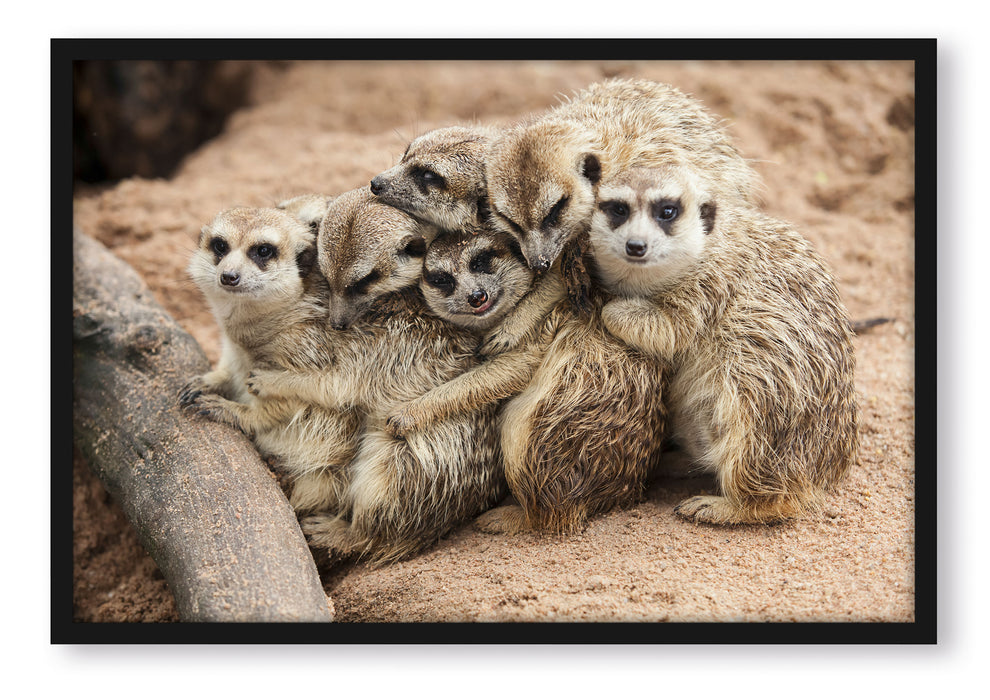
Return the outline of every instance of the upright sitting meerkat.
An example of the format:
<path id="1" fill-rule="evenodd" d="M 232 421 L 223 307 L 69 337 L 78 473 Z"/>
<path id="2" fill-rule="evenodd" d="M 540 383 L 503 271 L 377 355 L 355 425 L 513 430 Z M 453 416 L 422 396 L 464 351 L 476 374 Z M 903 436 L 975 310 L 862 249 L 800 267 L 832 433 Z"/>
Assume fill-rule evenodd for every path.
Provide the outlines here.
<path id="1" fill-rule="evenodd" d="M 485 157 L 489 144 L 498 131 L 484 126 L 450 126 L 429 131 L 411 141 L 398 165 L 372 178 L 370 185 L 371 191 L 383 202 L 400 209 L 443 230 L 460 230 L 481 225 L 487 216 L 487 191 L 484 174 Z"/>
<path id="2" fill-rule="evenodd" d="M 505 489 L 493 406 L 437 422 L 398 440 L 384 430 L 384 421 L 394 408 L 461 374 L 475 362 L 473 351 L 476 341 L 474 334 L 431 315 L 418 287 L 427 246 L 437 232 L 405 213 L 378 201 L 367 188 L 343 194 L 331 203 L 318 235 L 318 261 L 328 285 L 327 322 L 341 333 L 324 365 L 287 371 L 259 370 L 249 380 L 249 388 L 261 398 L 290 398 L 336 410 L 357 409 L 368 418 L 357 452 L 346 470 L 347 481 L 340 508 L 303 519 L 302 525 L 312 544 L 339 554 L 358 553 L 379 564 L 408 556 L 433 543 L 458 523 L 497 503 Z"/>
<path id="3" fill-rule="evenodd" d="M 721 495 L 691 497 L 677 506 L 676 513 L 695 521 L 719 524 L 769 522 L 794 516 L 813 507 L 842 478 L 856 457 L 858 409 L 854 390 L 854 361 L 851 328 L 833 278 L 808 242 L 788 225 L 744 206 L 723 206 L 689 165 L 625 172 L 601 188 L 590 237 L 598 280 L 615 298 L 603 307 L 604 326 L 622 341 L 671 367 L 667 398 L 674 436 L 698 464 L 715 473 Z"/>
<path id="4" fill-rule="evenodd" d="M 516 237 L 530 266 L 548 270 L 564 249 L 588 231 L 599 186 L 607 183 L 616 174 L 636 167 L 655 167 L 673 159 L 686 160 L 704 175 L 706 188 L 720 199 L 754 201 L 757 176 L 731 143 L 724 130 L 699 102 L 668 85 L 640 79 L 613 79 L 591 85 L 566 102 L 502 134 L 491 143 L 486 162 L 486 176 L 493 223 Z"/>
<path id="5" fill-rule="evenodd" d="M 194 379 L 180 393 L 180 404 L 205 416 L 233 425 L 251 436 L 262 454 L 275 460 L 290 479 L 289 501 L 298 512 L 313 510 L 336 500 L 341 487 L 340 470 L 352 458 L 364 419 L 355 411 L 330 411 L 293 399 L 262 400 L 252 396 L 244 385 L 249 371 L 259 366 L 291 366 L 301 353 L 309 353 L 311 362 L 320 362 L 330 341 L 325 324 L 326 285 L 315 266 L 316 242 L 310 225 L 320 220 L 328 199 L 315 194 L 286 201 L 278 208 L 235 208 L 220 213 L 201 231 L 198 247 L 190 262 L 189 273 L 210 304 L 222 332 L 222 357 L 215 370 Z"/>

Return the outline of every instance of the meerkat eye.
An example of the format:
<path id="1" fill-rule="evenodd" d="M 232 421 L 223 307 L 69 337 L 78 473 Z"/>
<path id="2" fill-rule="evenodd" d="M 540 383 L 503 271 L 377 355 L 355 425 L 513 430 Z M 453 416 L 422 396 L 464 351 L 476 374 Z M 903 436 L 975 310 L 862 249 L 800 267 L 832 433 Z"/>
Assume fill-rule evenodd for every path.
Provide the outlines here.
<path id="1" fill-rule="evenodd" d="M 229 250 L 229 245 L 223 238 L 213 238 L 210 243 L 210 248 L 217 256 L 224 256 Z"/>
<path id="2" fill-rule="evenodd" d="M 454 277 L 448 273 L 444 272 L 428 272 L 423 276 L 426 283 L 448 296 L 453 292 L 456 286 L 456 281 Z"/>
<path id="3" fill-rule="evenodd" d="M 599 203 L 599 209 L 607 216 L 610 226 L 614 228 L 621 225 L 628 219 L 630 212 L 628 205 L 622 201 L 614 200 Z"/>
<path id="4" fill-rule="evenodd" d="M 659 202 L 653 205 L 653 214 L 656 219 L 662 222 L 670 221 L 677 217 L 679 210 L 678 206 L 674 203 L 670 202 Z"/>
<path id="5" fill-rule="evenodd" d="M 272 246 L 267 244 L 263 244 L 256 247 L 255 252 L 258 257 L 264 259 L 269 259 L 275 255 L 276 249 Z"/>
<path id="6" fill-rule="evenodd" d="M 477 254 L 470 260 L 469 267 L 472 272 L 486 274 L 491 274 L 491 264 L 493 259 L 496 255 L 495 249 L 488 249 Z"/>
<path id="7" fill-rule="evenodd" d="M 413 176 L 425 187 L 430 187 L 441 188 L 445 187 L 446 183 L 445 179 L 437 173 L 431 170 L 424 168 L 420 168 L 413 172 Z"/>
<path id="8" fill-rule="evenodd" d="M 540 226 L 541 230 L 546 230 L 556 226 L 559 222 L 560 217 L 563 211 L 566 207 L 569 201 L 569 197 L 564 196 L 553 206 L 548 214 L 543 219 Z"/>
<path id="9" fill-rule="evenodd" d="M 380 273 L 376 270 L 373 271 L 345 288 L 346 293 L 351 296 L 354 296 L 366 294 L 370 286 L 381 277 Z"/>

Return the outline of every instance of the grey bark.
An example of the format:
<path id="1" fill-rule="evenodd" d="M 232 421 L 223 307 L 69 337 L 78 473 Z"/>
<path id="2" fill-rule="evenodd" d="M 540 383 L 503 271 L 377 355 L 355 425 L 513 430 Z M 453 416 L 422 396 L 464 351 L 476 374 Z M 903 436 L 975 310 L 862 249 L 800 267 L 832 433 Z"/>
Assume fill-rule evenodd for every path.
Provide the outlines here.
<path id="1" fill-rule="evenodd" d="M 115 501 L 119 503 L 169 584 L 182 621 L 331 621 L 331 605 L 322 588 L 314 562 L 288 501 L 248 438 L 232 428 L 188 415 L 178 407 L 177 393 L 189 379 L 210 369 L 201 347 L 163 309 L 134 270 L 84 233 L 73 233 L 74 274 L 73 305 L 74 440 Z"/>

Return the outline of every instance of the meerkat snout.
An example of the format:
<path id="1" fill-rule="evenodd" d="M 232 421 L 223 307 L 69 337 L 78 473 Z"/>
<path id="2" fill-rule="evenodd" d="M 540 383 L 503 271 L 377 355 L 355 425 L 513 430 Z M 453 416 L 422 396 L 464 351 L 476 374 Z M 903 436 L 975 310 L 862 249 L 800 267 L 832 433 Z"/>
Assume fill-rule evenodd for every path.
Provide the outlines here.
<path id="1" fill-rule="evenodd" d="M 476 309 L 481 308 L 489 299 L 487 292 L 479 289 L 472 292 L 468 297 L 468 301 L 469 305 Z"/>
<path id="2" fill-rule="evenodd" d="M 222 271 L 220 278 L 221 284 L 225 286 L 237 286 L 240 281 L 240 274 L 235 271 Z"/>
<path id="3" fill-rule="evenodd" d="M 627 255 L 631 257 L 641 258 L 647 253 L 648 245 L 645 241 L 636 239 L 631 239 L 626 241 L 625 250 Z"/>
<path id="4" fill-rule="evenodd" d="M 381 175 L 378 175 L 371 180 L 370 185 L 370 189 L 373 195 L 380 195 L 383 191 L 385 187 L 385 182 Z"/>

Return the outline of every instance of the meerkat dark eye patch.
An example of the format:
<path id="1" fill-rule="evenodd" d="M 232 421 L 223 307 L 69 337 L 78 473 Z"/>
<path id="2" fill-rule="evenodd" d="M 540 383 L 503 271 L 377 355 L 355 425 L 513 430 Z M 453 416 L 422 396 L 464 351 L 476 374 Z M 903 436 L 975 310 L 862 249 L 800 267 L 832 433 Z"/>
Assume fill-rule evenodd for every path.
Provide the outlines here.
<path id="1" fill-rule="evenodd" d="M 709 202 L 701 205 L 699 214 L 703 224 L 703 230 L 705 234 L 709 234 L 713 229 L 715 221 L 716 211 L 716 204 L 713 202 Z"/>
<path id="2" fill-rule="evenodd" d="M 514 232 L 519 236 L 525 238 L 527 234 L 526 231 L 512 220 L 493 209 L 492 212 Z"/>
<path id="3" fill-rule="evenodd" d="M 630 212 L 629 206 L 625 202 L 618 200 L 609 200 L 600 203 L 598 207 L 606 216 L 610 228 L 614 229 L 625 223 L 628 219 Z"/>
<path id="4" fill-rule="evenodd" d="M 472 272 L 484 274 L 491 274 L 492 261 L 496 256 L 498 252 L 494 249 L 486 249 L 474 255 L 469 263 L 469 268 Z"/>
<path id="5" fill-rule="evenodd" d="M 376 269 L 357 281 L 349 285 L 345 288 L 345 292 L 350 296 L 354 296 L 363 295 L 367 293 L 371 285 L 380 279 L 382 275 Z"/>
<path id="6" fill-rule="evenodd" d="M 569 197 L 564 196 L 555 204 L 541 222 L 540 229 L 544 231 L 557 226 L 559 222 L 561 214 L 565 209 L 569 201 Z"/>
<path id="7" fill-rule="evenodd" d="M 414 180 L 416 182 L 423 194 L 427 194 L 430 188 L 439 189 L 446 189 L 446 181 L 444 177 L 429 169 L 425 168 L 416 168 L 411 173 Z"/>
<path id="8" fill-rule="evenodd" d="M 213 237 L 209 243 L 209 248 L 214 254 L 217 262 L 225 256 L 230 250 L 229 245 L 223 238 L 217 237 Z"/>
<path id="9" fill-rule="evenodd" d="M 669 234 L 669 228 L 680 213 L 681 207 L 679 200 L 660 200 L 651 203 L 651 215 L 664 231 Z"/>
<path id="10" fill-rule="evenodd" d="M 456 280 L 451 274 L 444 272 L 426 272 L 423 277 L 427 284 L 435 288 L 446 296 L 450 296 L 454 291 L 456 287 Z"/>
<path id="11" fill-rule="evenodd" d="M 274 245 L 268 244 L 259 244 L 248 249 L 248 256 L 260 269 L 264 269 L 270 261 L 278 257 L 278 250 Z"/>
<path id="12" fill-rule="evenodd" d="M 514 259 L 524 267 L 528 268 L 528 264 L 522 252 L 521 247 L 516 239 L 510 239 L 508 243 L 509 252 Z"/>

